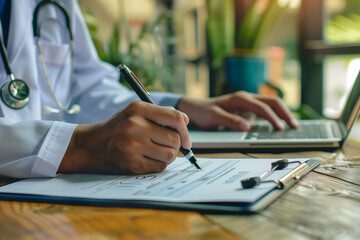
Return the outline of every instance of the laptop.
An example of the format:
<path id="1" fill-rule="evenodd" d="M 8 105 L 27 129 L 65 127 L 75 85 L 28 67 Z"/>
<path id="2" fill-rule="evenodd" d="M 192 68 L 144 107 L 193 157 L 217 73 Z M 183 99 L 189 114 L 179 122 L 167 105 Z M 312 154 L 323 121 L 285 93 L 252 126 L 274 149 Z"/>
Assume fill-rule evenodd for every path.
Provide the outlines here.
<path id="1" fill-rule="evenodd" d="M 338 148 L 342 147 L 349 135 L 351 129 L 359 116 L 360 108 L 360 72 L 354 83 L 341 115 L 338 119 L 327 119 L 299 120 L 299 128 L 295 129 L 288 128 L 283 131 L 276 131 L 268 121 L 264 120 L 255 120 L 251 122 L 251 130 L 247 132 L 231 131 L 209 131 L 193 130 L 189 131 L 194 150 L 200 149 L 215 150 L 225 149 L 253 151 L 267 151 L 279 149 L 290 149 L 299 150 L 320 149 L 322 150 Z"/>

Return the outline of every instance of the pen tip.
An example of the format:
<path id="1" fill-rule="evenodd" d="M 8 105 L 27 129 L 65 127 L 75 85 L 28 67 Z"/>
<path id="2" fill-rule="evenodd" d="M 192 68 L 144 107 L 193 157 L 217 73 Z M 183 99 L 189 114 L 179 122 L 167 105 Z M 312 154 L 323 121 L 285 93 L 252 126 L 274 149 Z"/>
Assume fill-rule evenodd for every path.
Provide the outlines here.
<path id="1" fill-rule="evenodd" d="M 202 168 L 201 167 L 197 161 L 195 161 L 194 164 L 198 170 L 199 169 L 202 170 Z"/>
<path id="2" fill-rule="evenodd" d="M 188 156 L 190 154 L 182 153 L 185 155 L 185 159 L 186 158 L 198 169 L 202 170 L 201 166 L 200 165 L 197 161 L 193 153 L 191 151 L 191 156 L 189 159 Z"/>

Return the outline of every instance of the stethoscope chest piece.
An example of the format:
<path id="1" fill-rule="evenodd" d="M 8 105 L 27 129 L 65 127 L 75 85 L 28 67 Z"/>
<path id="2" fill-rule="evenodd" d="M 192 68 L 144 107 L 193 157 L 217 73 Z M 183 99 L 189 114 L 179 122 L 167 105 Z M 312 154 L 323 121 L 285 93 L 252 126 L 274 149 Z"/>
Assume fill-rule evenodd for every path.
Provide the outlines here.
<path id="1" fill-rule="evenodd" d="M 69 14 L 65 6 L 61 2 L 54 0 L 42 0 L 36 7 L 33 14 L 33 31 L 36 42 L 39 49 L 39 54 L 46 81 L 53 96 L 59 108 L 60 109 L 55 109 L 50 107 L 46 107 L 46 113 L 56 113 L 65 112 L 69 114 L 76 114 L 80 112 L 80 105 L 73 104 L 69 109 L 70 102 L 71 104 L 72 91 L 74 83 L 74 74 L 73 51 L 73 39 L 72 35 L 70 19 Z M 64 14 L 66 22 L 66 28 L 67 28 L 71 44 L 70 43 L 71 53 L 71 80 L 72 84 L 68 99 L 65 106 L 58 100 L 52 87 L 46 71 L 45 64 L 43 60 L 42 53 L 39 42 L 38 41 L 40 37 L 40 27 L 38 27 L 38 16 L 39 12 L 44 6 L 50 4 L 55 5 Z M 0 94 L 1 98 L 5 105 L 13 109 L 20 109 L 24 107 L 28 104 L 29 100 L 30 90 L 28 86 L 24 81 L 19 79 L 15 79 L 13 74 L 9 63 L 5 46 L 0 35 L 0 52 L 4 65 L 7 74 L 11 80 L 3 84 L 0 90 Z"/>
<path id="2" fill-rule="evenodd" d="M 18 79 L 14 79 L 5 83 L 1 88 L 1 94 L 0 94 L 3 101 L 8 107 L 15 109 L 20 109 L 26 106 L 29 101 L 29 88 L 27 84 L 22 80 Z"/>

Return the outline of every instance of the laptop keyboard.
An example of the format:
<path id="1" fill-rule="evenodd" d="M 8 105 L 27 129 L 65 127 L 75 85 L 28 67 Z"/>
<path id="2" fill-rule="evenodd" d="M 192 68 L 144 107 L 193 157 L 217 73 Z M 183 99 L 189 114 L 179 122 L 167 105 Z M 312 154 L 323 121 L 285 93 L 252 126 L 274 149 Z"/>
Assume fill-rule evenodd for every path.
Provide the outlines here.
<path id="1" fill-rule="evenodd" d="M 283 131 L 279 131 L 273 130 L 273 127 L 268 125 L 258 125 L 252 126 L 251 130 L 248 133 L 245 139 L 290 139 L 297 138 L 307 139 L 312 138 L 310 139 L 328 138 L 327 129 L 325 125 L 317 124 L 311 124 L 307 123 L 307 124 L 300 125 L 297 129 L 288 128 Z"/>

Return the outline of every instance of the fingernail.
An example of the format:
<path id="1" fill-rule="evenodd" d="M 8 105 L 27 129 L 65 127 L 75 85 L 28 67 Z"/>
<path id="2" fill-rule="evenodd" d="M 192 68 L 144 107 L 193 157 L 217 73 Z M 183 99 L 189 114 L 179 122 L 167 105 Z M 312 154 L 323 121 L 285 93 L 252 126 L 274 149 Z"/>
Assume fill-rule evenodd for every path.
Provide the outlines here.
<path id="1" fill-rule="evenodd" d="M 185 119 L 186 124 L 188 124 L 190 120 L 187 114 L 183 112 L 179 111 L 182 113 L 186 120 Z"/>
<path id="2" fill-rule="evenodd" d="M 294 127 L 298 127 L 299 125 L 298 121 L 296 119 L 292 119 L 291 122 L 291 123 Z"/>
<path id="3" fill-rule="evenodd" d="M 276 123 L 279 129 L 284 130 L 285 128 L 285 126 L 283 122 L 281 121 L 277 121 Z"/>
<path id="4" fill-rule="evenodd" d="M 239 126 L 240 130 L 246 131 L 250 129 L 250 125 L 249 122 L 240 122 Z"/>
<path id="5" fill-rule="evenodd" d="M 182 112 L 181 112 L 185 117 L 189 119 L 188 115 L 186 113 Z"/>
<path id="6" fill-rule="evenodd" d="M 186 149 L 190 149 L 192 147 L 192 143 L 193 142 L 189 141 L 184 145 L 187 145 L 183 147 Z"/>

